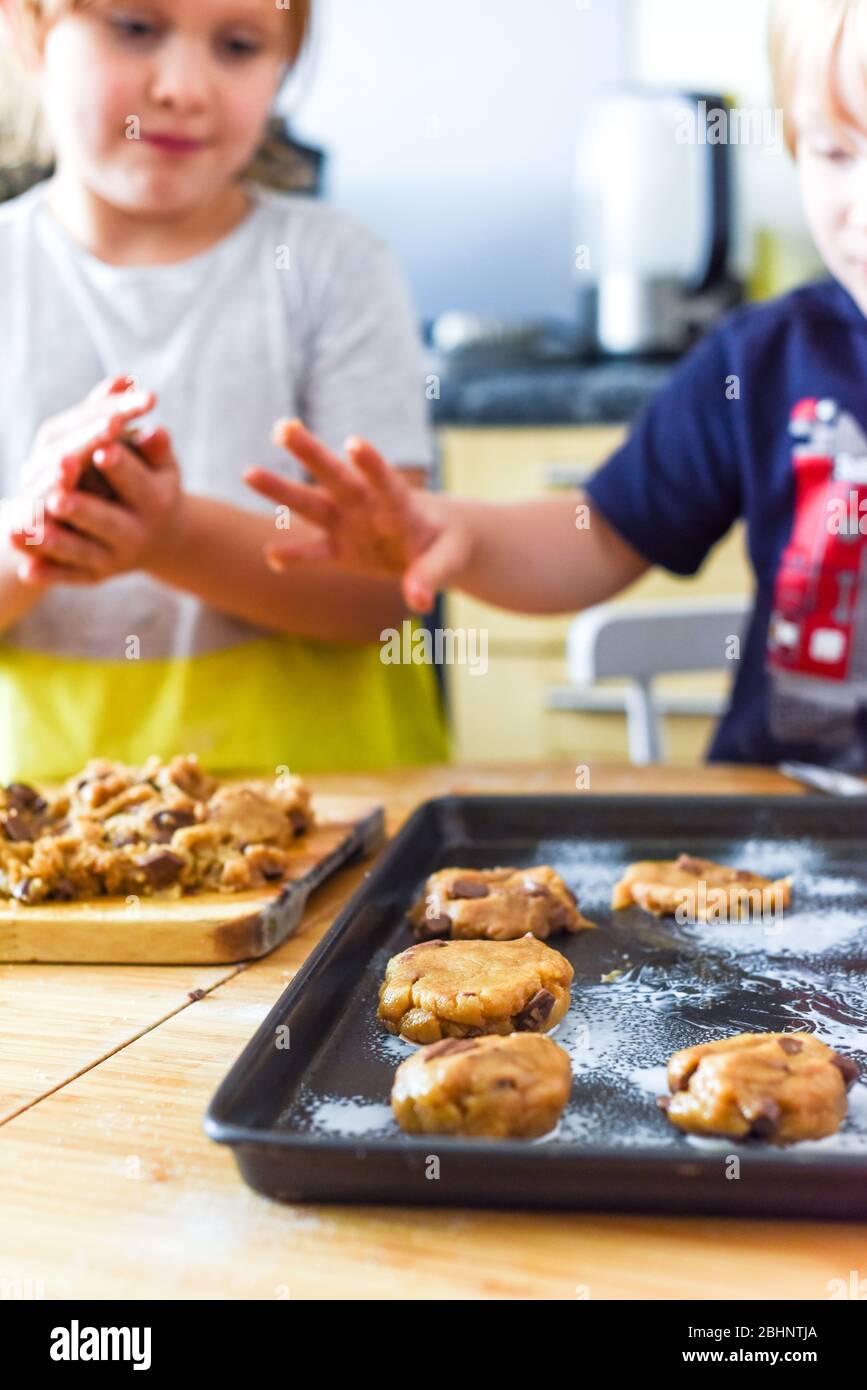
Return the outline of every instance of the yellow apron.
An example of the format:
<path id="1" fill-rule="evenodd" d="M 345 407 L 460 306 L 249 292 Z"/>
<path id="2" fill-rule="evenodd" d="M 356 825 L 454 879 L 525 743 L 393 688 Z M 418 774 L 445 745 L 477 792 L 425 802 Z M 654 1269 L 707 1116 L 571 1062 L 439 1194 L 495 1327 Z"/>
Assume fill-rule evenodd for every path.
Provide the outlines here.
<path id="1" fill-rule="evenodd" d="M 368 770 L 446 761 L 449 745 L 432 667 L 407 664 L 383 665 L 378 644 L 327 644 L 276 635 L 217 652 L 164 660 L 100 660 L 63 658 L 19 649 L 0 641 L 0 780 L 54 780 L 69 776 L 95 755 L 140 765 L 150 754 L 197 753 L 206 767 L 216 773 L 255 770 L 271 773 L 284 766 L 295 772 Z"/>

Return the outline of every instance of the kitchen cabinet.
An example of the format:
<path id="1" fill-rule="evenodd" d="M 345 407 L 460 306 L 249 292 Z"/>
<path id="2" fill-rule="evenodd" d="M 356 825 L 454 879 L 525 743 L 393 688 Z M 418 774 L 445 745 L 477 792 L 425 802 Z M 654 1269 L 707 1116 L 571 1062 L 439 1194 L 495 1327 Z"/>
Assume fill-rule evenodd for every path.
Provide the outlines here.
<path id="1" fill-rule="evenodd" d="M 445 626 L 488 631 L 488 665 L 484 675 L 460 664 L 446 668 L 445 677 L 456 759 L 574 758 L 577 765 L 601 758 L 628 759 L 623 682 L 602 682 L 589 697 L 597 707 L 579 712 L 549 709 L 548 692 L 569 682 L 564 652 L 571 615 L 538 618 L 504 612 L 454 592 L 444 600 Z M 516 500 L 559 488 L 578 488 L 624 439 L 628 427 L 603 425 L 549 428 L 444 428 L 438 433 L 443 484 L 445 490 L 490 501 Z M 670 761 L 684 763 L 700 761 L 726 697 L 729 672 L 717 671 L 659 678 L 657 686 L 661 705 L 667 711 L 666 732 Z M 716 547 L 698 575 L 686 580 L 655 569 L 614 601 L 618 603 L 665 602 L 715 596 L 749 597 L 754 589 L 740 525 Z"/>

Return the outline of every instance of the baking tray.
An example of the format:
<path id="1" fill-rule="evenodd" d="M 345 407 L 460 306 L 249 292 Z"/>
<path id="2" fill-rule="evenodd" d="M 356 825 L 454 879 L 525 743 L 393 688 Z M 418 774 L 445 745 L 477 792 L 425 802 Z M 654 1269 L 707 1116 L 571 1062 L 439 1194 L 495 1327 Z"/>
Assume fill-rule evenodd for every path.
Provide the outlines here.
<path id="1" fill-rule="evenodd" d="M 231 1145 L 243 1178 L 255 1189 L 280 1200 L 419 1205 L 573 1208 L 867 1219 L 867 1086 L 859 1080 L 849 1093 L 849 1114 L 837 1136 L 789 1147 L 682 1135 L 659 1112 L 654 1097 L 666 1092 L 664 1064 L 678 1048 L 744 1031 L 813 1031 L 855 1059 L 867 1079 L 867 862 L 867 807 L 819 798 L 612 797 L 580 794 L 569 796 L 454 796 L 429 801 L 417 809 L 250 1041 L 213 1098 L 204 1125 L 212 1139 Z M 403 1134 L 390 1116 L 389 1097 L 394 1068 L 413 1046 L 385 1033 L 375 1018 L 378 989 L 388 958 L 413 942 L 403 914 L 432 870 L 449 865 L 483 867 L 548 863 L 562 874 L 599 930 L 550 938 L 575 966 L 572 1008 L 551 1035 L 573 1056 L 572 1096 L 557 1130 L 540 1140 L 504 1142 Z M 650 917 L 637 908 L 610 912 L 609 894 L 624 865 L 634 860 L 673 857 L 685 851 L 773 876 L 794 873 L 793 907 L 782 923 L 688 926 Z"/>

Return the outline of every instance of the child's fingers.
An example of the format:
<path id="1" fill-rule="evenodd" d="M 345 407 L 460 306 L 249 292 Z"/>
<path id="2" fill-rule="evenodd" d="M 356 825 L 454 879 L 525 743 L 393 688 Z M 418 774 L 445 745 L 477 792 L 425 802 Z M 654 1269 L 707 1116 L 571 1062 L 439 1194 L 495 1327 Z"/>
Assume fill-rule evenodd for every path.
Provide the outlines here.
<path id="1" fill-rule="evenodd" d="M 373 487 L 387 496 L 392 502 L 401 507 L 405 505 L 407 489 L 406 484 L 399 474 L 368 442 L 353 436 L 346 442 L 346 451 L 351 461 L 359 470 Z"/>
<path id="2" fill-rule="evenodd" d="M 41 545 L 41 541 L 34 540 L 32 532 L 19 528 L 12 528 L 9 533 L 8 538 L 11 545 L 24 554 L 30 554 L 37 545 Z"/>
<path id="3" fill-rule="evenodd" d="M 19 579 L 25 584 L 51 584 L 92 585 L 97 582 L 96 577 L 67 567 L 31 556 L 21 562 L 17 571 Z"/>
<path id="4" fill-rule="evenodd" d="M 287 506 L 318 526 L 327 529 L 335 523 L 337 514 L 334 506 L 321 491 L 310 486 L 282 478 L 268 470 L 257 468 L 250 468 L 244 472 L 243 479 L 251 488 L 278 504 Z"/>
<path id="5" fill-rule="evenodd" d="M 94 452 L 100 448 L 105 448 L 115 443 L 123 433 L 127 423 L 133 416 L 123 413 L 113 416 L 101 416 L 88 424 L 82 425 L 67 435 L 57 446 L 62 451 L 56 470 L 58 479 L 69 487 L 74 487 L 85 469 L 92 460 Z"/>
<path id="6" fill-rule="evenodd" d="M 310 473 L 329 488 L 336 501 L 346 504 L 356 504 L 363 501 L 367 491 L 355 473 L 297 420 L 283 420 L 276 423 L 272 436 L 274 443 L 284 447 L 302 462 Z"/>
<path id="7" fill-rule="evenodd" d="M 90 494 L 75 490 L 59 490 L 50 494 L 46 500 L 46 506 L 51 517 L 73 527 L 84 535 L 101 542 L 111 551 L 121 551 L 132 545 L 136 528 L 135 523 L 123 507 Z"/>
<path id="8" fill-rule="evenodd" d="M 144 463 L 118 441 L 98 449 L 93 454 L 93 463 L 112 485 L 121 501 L 137 512 L 147 512 L 153 497 L 153 485 L 148 465 Z"/>
<path id="9" fill-rule="evenodd" d="M 265 553 L 268 567 L 279 574 L 291 566 L 300 563 L 322 563 L 333 559 L 333 551 L 326 537 L 321 539 L 293 545 L 284 544 L 267 547 Z"/>
<path id="10" fill-rule="evenodd" d="M 146 413 L 154 407 L 157 398 L 153 392 L 141 387 L 133 376 L 105 379 L 86 399 L 82 410 L 85 415 L 101 414 L 110 417 L 120 416 L 132 418 Z"/>
<path id="11" fill-rule="evenodd" d="M 121 394 L 129 390 L 134 390 L 138 388 L 137 380 L 133 376 L 125 375 L 105 378 L 99 382 L 86 397 L 87 402 L 99 401 L 112 394 Z"/>
<path id="12" fill-rule="evenodd" d="M 91 578 L 105 569 L 108 553 L 106 547 L 95 541 L 84 538 L 56 523 L 47 522 L 43 530 L 42 538 L 36 543 L 17 533 L 10 536 L 11 545 L 24 556 L 25 560 L 73 567 L 89 574 Z"/>
<path id="13" fill-rule="evenodd" d="M 136 389 L 136 384 L 132 377 L 116 377 L 103 379 L 87 395 L 82 402 L 45 420 L 40 429 L 38 438 L 41 444 L 46 445 L 68 437 L 70 433 L 80 429 L 85 421 L 105 415 L 105 403 L 108 396 L 127 389 Z"/>
<path id="14" fill-rule="evenodd" d="M 289 480 L 270 470 L 255 466 L 251 466 L 244 470 L 242 477 L 245 484 L 276 503 L 291 505 L 288 501 L 288 496 L 292 485 Z"/>
<path id="15" fill-rule="evenodd" d="M 155 393 L 138 389 L 121 395 L 110 395 L 104 404 L 103 414 L 107 417 L 112 431 L 123 430 L 133 421 L 150 412 L 156 404 L 157 400 Z"/>
<path id="16" fill-rule="evenodd" d="M 71 567 L 96 575 L 105 569 L 110 556 L 108 548 L 98 541 L 82 535 L 59 524 L 47 520 L 44 529 L 44 536 L 39 548 L 39 559 L 45 559 L 53 563 Z"/>
<path id="17" fill-rule="evenodd" d="M 156 403 L 155 394 L 137 388 L 120 393 L 110 392 L 88 399 L 81 405 L 46 422 L 40 435 L 41 446 L 55 446 L 70 452 L 85 446 L 89 440 L 103 433 L 115 436 L 121 433 L 128 422 L 150 411 Z"/>
<path id="18" fill-rule="evenodd" d="M 465 545 L 462 537 L 455 532 L 446 530 L 423 553 L 414 560 L 404 573 L 402 586 L 405 598 L 413 610 L 426 613 L 432 607 L 436 594 L 445 587 L 462 566 L 465 556 Z"/>
<path id="19" fill-rule="evenodd" d="M 170 434 L 164 428 L 160 427 L 138 435 L 134 440 L 136 450 L 143 455 L 150 466 L 157 472 L 178 471 L 178 463 L 174 451 Z"/>

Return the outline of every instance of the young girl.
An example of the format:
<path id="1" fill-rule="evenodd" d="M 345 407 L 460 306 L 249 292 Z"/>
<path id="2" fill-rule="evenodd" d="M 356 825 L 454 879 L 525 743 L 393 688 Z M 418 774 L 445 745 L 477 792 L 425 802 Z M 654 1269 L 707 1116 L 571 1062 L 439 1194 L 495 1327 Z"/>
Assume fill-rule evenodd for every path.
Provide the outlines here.
<path id="1" fill-rule="evenodd" d="M 730 702 L 709 752 L 713 759 L 761 764 L 792 758 L 867 772 L 867 88 L 867 0 L 777 0 L 772 8 L 771 49 L 778 102 L 784 110 L 789 148 L 796 160 L 806 218 L 832 278 L 730 316 L 680 365 L 623 447 L 579 493 L 501 506 L 412 493 L 370 446 L 355 445 L 350 466 L 297 431 L 289 440 L 325 486 L 327 495 L 253 469 L 247 478 L 260 493 L 288 504 L 321 528 L 313 549 L 300 536 L 275 549 L 275 560 L 293 571 L 310 554 L 335 556 L 365 575 L 401 574 L 408 604 L 427 611 L 438 588 L 454 585 L 490 603 L 530 613 L 571 612 L 608 599 L 656 563 L 678 574 L 691 575 L 738 517 L 745 517 L 757 592 Z"/>
<path id="2" fill-rule="evenodd" d="M 195 750 L 213 771 L 290 766 L 295 771 L 440 760 L 447 751 L 431 669 L 382 664 L 378 637 L 406 614 L 397 580 L 314 562 L 281 575 L 262 560 L 268 540 L 311 534 L 304 520 L 255 501 L 241 480 L 245 466 L 287 464 L 273 422 L 296 413 L 334 450 L 351 430 L 377 437 L 416 484 L 430 461 L 420 351 L 406 284 L 388 248 L 356 221 L 307 198 L 264 191 L 243 177 L 264 133 L 275 94 L 302 50 L 311 18 L 308 0 L 278 7 L 269 0 L 0 0 L 8 44 L 37 85 L 57 168 L 51 178 L 0 208 L 0 466 L 4 500 L 0 549 L 0 776 L 5 780 L 66 776 L 93 755 L 131 761 Z"/>

